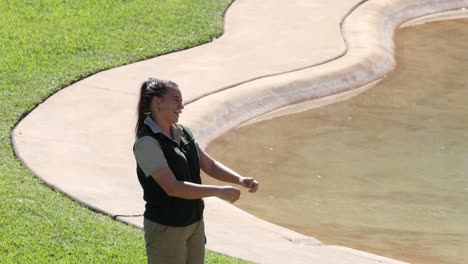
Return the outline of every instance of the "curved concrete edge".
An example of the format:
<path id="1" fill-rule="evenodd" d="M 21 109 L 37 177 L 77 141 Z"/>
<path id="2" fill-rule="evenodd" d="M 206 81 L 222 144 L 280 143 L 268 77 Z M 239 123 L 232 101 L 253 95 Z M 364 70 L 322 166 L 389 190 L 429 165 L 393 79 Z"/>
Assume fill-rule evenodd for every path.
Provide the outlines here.
<path id="1" fill-rule="evenodd" d="M 356 9 L 346 20 L 343 25 L 344 38 L 348 44 L 348 52 L 344 57 L 326 64 L 289 73 L 264 78 L 247 83 L 207 96 L 188 105 L 186 114 L 181 121 L 191 126 L 202 145 L 206 146 L 213 139 L 248 120 L 258 117 L 283 107 L 352 90 L 369 84 L 382 78 L 395 68 L 393 35 L 395 30 L 404 22 L 423 16 L 468 7 L 468 0 L 454 0 L 448 1 L 428 0 L 424 1 L 416 0 L 378 0 L 366 2 Z"/>
<path id="2" fill-rule="evenodd" d="M 348 53 L 341 59 L 316 67 L 257 80 L 205 97 L 190 104 L 182 121 L 192 128 L 202 146 L 206 146 L 213 139 L 246 121 L 286 106 L 341 93 L 354 90 L 365 85 L 372 86 L 372 82 L 376 82 L 395 68 L 393 35 L 395 31 L 402 23 L 419 17 L 468 7 L 468 1 L 461 0 L 443 1 L 398 0 L 367 1 L 352 13 L 343 24 L 343 30 L 348 47 Z M 320 246 L 316 245 L 310 248 L 322 248 L 320 259 L 315 259 L 321 263 L 343 263 L 347 257 L 333 260 L 325 251 L 332 250 L 336 257 L 344 252 L 365 258 L 371 259 L 376 263 L 392 263 L 396 261 L 348 248 L 332 246 Z M 224 225 L 223 218 L 231 216 L 236 219 L 245 218 L 246 212 L 237 212 L 234 206 L 226 204 L 218 200 L 212 200 L 210 207 L 222 207 L 225 213 L 217 216 L 217 221 L 211 222 L 210 218 L 213 214 L 209 210 L 207 220 L 214 229 L 219 231 L 218 227 Z M 268 263 L 267 258 L 257 259 L 244 251 L 236 252 L 231 249 L 226 251 L 221 248 L 214 246 L 213 250 L 251 260 Z M 285 229 L 272 224 L 271 233 L 284 238 Z M 307 262 L 311 263 L 313 256 L 306 254 L 308 258 Z M 221 241 L 217 245 L 221 245 L 227 241 Z M 285 252 L 295 252 L 291 249 Z"/>
<path id="3" fill-rule="evenodd" d="M 386 75 L 365 85 L 360 87 L 354 88 L 335 94 L 290 105 L 287 105 L 253 118 L 239 125 L 240 126 L 250 125 L 264 120 L 268 120 L 277 117 L 298 113 L 342 101 L 346 100 L 363 92 L 371 88 L 383 79 Z M 401 28 L 420 25 L 425 23 L 446 20 L 468 18 L 468 7 L 454 10 L 443 11 L 428 15 L 423 16 L 408 20 L 400 25 Z"/>
<path id="4" fill-rule="evenodd" d="M 431 22 L 435 22 L 440 21 L 456 19 L 464 19 L 468 18 L 468 7 L 467 7 L 465 8 L 464 8 L 453 10 L 446 11 L 419 17 L 414 19 L 412 19 L 400 25 L 400 28 L 415 26 Z"/>

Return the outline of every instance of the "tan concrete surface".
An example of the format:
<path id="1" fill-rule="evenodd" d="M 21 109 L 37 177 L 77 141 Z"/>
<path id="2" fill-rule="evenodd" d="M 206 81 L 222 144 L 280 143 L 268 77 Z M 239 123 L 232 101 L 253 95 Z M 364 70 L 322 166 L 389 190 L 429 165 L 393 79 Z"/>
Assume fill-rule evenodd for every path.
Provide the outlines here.
<path id="1" fill-rule="evenodd" d="M 231 128 L 253 118 L 285 106 L 354 89 L 380 79 L 394 67 L 392 38 L 394 29 L 407 20 L 421 16 L 468 6 L 467 0 L 371 0 L 367 1 L 347 0 L 316 1 L 300 0 L 272 0 L 267 2 L 258 0 L 236 0 L 226 14 L 224 35 L 215 41 L 198 47 L 99 73 L 58 92 L 24 118 L 13 131 L 14 148 L 19 158 L 44 181 L 74 198 L 94 208 L 141 227 L 143 218 L 127 216 L 142 214 L 144 206 L 141 191 L 136 178 L 132 148 L 138 85 L 149 76 L 173 80 L 178 83 L 188 104 L 180 120 L 193 129 L 202 145 Z M 215 198 L 206 199 L 206 213 L 208 248 L 261 263 L 398 263 L 389 259 L 347 248 L 323 245 L 317 240 L 265 222 Z M 244 193 L 244 199 L 248 199 L 248 194 Z"/>

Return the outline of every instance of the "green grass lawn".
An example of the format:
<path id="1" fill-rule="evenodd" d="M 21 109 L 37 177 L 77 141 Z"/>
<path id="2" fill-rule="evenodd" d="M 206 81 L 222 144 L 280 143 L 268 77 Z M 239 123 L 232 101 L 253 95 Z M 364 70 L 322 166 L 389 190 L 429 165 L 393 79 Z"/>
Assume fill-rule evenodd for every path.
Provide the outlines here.
<path id="1" fill-rule="evenodd" d="M 207 42 L 222 33 L 223 13 L 232 0 L 105 0 L 100 1 L 82 0 L 0 0 L 0 167 L 0 263 L 145 263 L 146 259 L 142 231 L 138 229 L 113 220 L 109 217 L 95 213 L 46 186 L 18 161 L 12 150 L 10 134 L 15 124 L 38 104 L 58 90 L 95 72 Z M 244 263 L 239 260 L 208 252 L 206 263 Z"/>

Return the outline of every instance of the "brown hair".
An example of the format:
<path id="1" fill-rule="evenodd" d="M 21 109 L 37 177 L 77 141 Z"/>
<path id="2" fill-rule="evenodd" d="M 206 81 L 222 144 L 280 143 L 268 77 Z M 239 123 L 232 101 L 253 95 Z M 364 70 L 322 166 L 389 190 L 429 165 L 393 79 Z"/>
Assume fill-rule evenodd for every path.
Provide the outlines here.
<path id="1" fill-rule="evenodd" d="M 142 129 L 144 124 L 144 120 L 147 116 L 151 114 L 151 103 L 154 96 L 161 98 L 166 94 L 168 89 L 172 88 L 174 89 L 178 89 L 178 85 L 171 81 L 161 80 L 154 78 L 149 78 L 148 80 L 144 81 L 140 88 L 140 92 L 139 101 L 137 107 L 137 112 L 138 118 L 135 130 L 136 138 Z"/>

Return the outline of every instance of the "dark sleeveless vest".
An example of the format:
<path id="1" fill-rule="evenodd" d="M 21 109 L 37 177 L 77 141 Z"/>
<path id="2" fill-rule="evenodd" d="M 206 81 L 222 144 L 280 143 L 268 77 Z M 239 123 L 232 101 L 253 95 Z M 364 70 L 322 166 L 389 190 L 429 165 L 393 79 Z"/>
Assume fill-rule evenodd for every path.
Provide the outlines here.
<path id="1" fill-rule="evenodd" d="M 186 226 L 195 223 L 203 218 L 204 203 L 202 199 L 185 199 L 169 196 L 155 180 L 150 176 L 147 177 L 141 168 L 137 165 L 137 173 L 139 181 L 143 189 L 144 195 L 143 197 L 146 202 L 144 217 L 150 220 L 166 226 Z M 163 152 L 169 166 L 178 181 L 184 181 L 201 184 L 199 157 L 197 147 L 192 134 L 188 128 L 181 126 L 183 129 L 180 145 L 170 139 L 162 133 L 154 133 L 148 125 L 144 125 L 138 137 L 150 136 L 157 140 L 161 146 Z"/>

